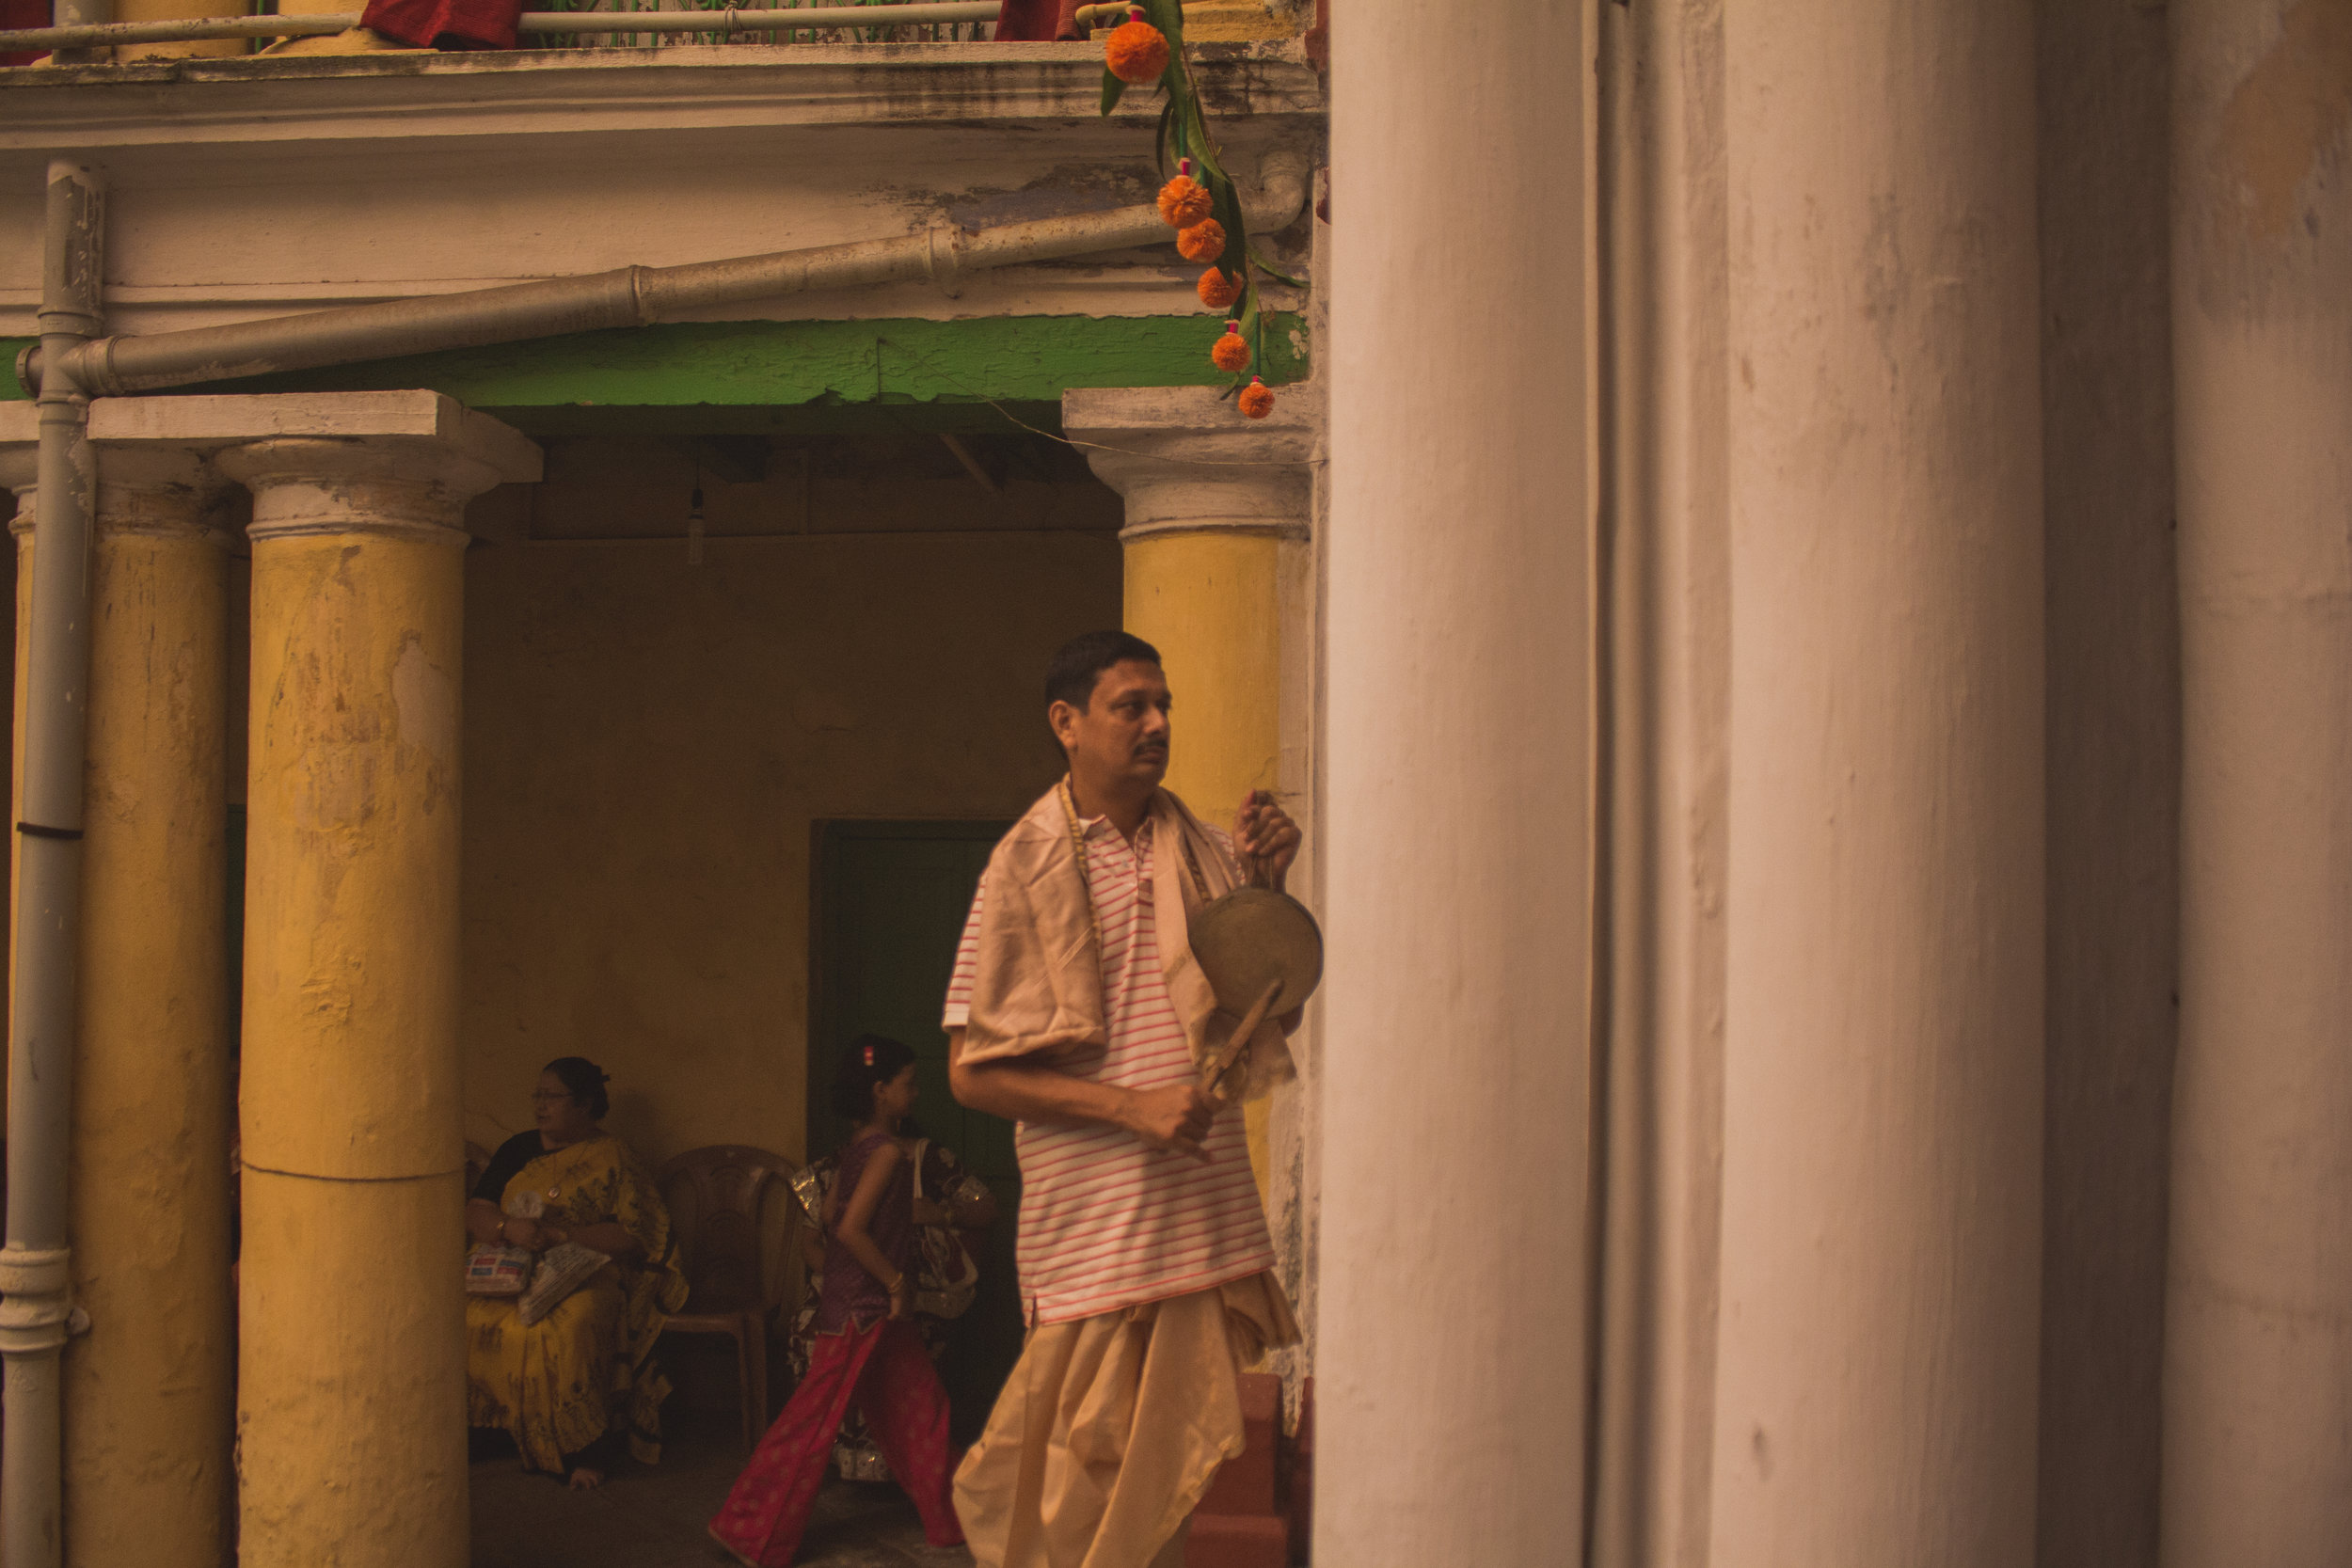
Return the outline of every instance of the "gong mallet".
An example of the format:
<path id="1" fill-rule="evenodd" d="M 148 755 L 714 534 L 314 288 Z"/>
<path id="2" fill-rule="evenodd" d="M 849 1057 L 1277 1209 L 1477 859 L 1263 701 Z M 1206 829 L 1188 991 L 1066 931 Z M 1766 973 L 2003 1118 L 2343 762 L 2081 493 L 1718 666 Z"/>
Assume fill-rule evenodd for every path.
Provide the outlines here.
<path id="1" fill-rule="evenodd" d="M 1256 1030 L 1269 1014 L 1284 985 L 1279 978 L 1272 982 L 1244 1015 L 1239 1025 L 1225 1046 L 1208 1065 L 1204 1076 L 1204 1088 L 1214 1098 L 1223 1101 L 1222 1083 L 1246 1052 Z"/>

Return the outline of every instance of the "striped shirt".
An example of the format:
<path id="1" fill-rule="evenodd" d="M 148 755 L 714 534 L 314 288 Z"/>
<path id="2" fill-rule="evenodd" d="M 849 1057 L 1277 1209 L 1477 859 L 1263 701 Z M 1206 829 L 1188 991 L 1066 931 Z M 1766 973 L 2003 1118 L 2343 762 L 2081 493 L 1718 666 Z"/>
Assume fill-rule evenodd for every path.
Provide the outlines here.
<path id="1" fill-rule="evenodd" d="M 1016 1256 L 1025 1313 L 1032 1325 L 1062 1323 L 1217 1286 L 1273 1267 L 1274 1258 L 1249 1162 L 1242 1108 L 1234 1101 L 1217 1115 L 1200 1156 L 1153 1151 L 1123 1130 L 1094 1123 L 1019 1123 L 1015 1142 L 1024 1182 Z M 1101 931 L 1106 1047 L 1047 1064 L 1073 1076 L 1136 1090 L 1197 1082 L 1199 1074 L 1161 966 L 1152 911 L 1152 823 L 1147 819 L 1132 846 L 1104 816 L 1084 822 L 1087 877 Z M 983 878 L 966 924 L 945 1010 L 944 1026 L 953 1030 L 966 1023 L 986 883 Z"/>

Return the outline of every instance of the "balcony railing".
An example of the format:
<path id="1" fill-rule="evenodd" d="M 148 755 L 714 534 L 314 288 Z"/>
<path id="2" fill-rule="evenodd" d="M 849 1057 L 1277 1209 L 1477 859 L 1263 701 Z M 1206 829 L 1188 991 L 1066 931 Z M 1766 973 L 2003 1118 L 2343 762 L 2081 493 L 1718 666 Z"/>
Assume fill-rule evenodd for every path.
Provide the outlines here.
<path id="1" fill-rule="evenodd" d="M 848 5 L 803 0 L 769 0 L 764 4 L 732 5 L 719 0 L 548 0 L 548 17 L 576 17 L 585 13 L 638 15 L 661 12 L 662 30 L 573 34 L 568 40 L 547 35 L 548 42 L 588 48 L 636 48 L 684 43 L 720 44 L 737 41 L 780 43 L 860 43 L 984 41 L 993 37 L 995 3 L 905 6 L 904 0 L 853 0 Z M 916 9 L 925 13 L 958 12 L 959 18 L 932 20 L 888 18 L 840 20 L 840 13 L 851 10 L 883 12 L 894 9 Z M 687 12 L 717 13 L 717 24 L 704 30 L 677 28 Z M 792 10 L 817 13 L 805 26 L 779 25 Z"/>
<path id="2" fill-rule="evenodd" d="M 716 0 L 548 0 L 555 9 L 523 12 L 516 29 L 528 47 L 641 48 L 686 43 L 771 42 L 834 43 L 984 41 L 993 37 L 998 0 L 754 0 L 748 4 Z M 25 51 L 80 52 L 126 45 L 238 39 L 269 40 L 333 35 L 358 25 L 361 12 L 262 15 L 74 25 L 0 31 L 0 56 Z"/>

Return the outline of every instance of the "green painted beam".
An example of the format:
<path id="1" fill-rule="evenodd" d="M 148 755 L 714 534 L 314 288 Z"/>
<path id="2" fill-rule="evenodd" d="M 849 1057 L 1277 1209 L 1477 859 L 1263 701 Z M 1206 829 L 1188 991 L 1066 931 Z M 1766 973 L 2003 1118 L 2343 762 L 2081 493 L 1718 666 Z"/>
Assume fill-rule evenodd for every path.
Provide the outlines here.
<path id="1" fill-rule="evenodd" d="M 660 413 L 660 423 L 697 431 L 1005 430 L 1010 420 L 1038 425 L 1070 387 L 1216 385 L 1228 380 L 1206 357 L 1222 324 L 1205 313 L 1187 317 L 1000 317 L 950 322 L 906 319 L 657 325 L 223 382 L 186 391 L 354 390 L 429 388 L 545 434 L 616 427 L 622 409 Z M 1299 380 L 1308 373 L 1303 320 L 1295 315 L 1268 315 L 1262 372 L 1271 385 Z M 0 351 L 12 356 L 25 340 L 0 340 Z M 10 380 L 5 395 L 23 397 Z"/>

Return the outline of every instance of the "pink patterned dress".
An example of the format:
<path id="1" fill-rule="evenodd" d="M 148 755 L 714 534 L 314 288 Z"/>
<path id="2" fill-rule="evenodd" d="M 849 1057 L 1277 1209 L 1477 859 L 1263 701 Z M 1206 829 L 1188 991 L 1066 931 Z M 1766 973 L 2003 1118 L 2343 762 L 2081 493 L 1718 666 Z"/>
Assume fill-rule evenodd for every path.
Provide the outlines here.
<path id="1" fill-rule="evenodd" d="M 709 1528 L 714 1539 L 752 1568 L 788 1568 L 830 1465 L 834 1437 L 852 1407 L 860 1412 L 894 1474 L 912 1496 L 932 1545 L 958 1545 L 963 1538 L 952 1503 L 947 1397 L 914 1324 L 887 1318 L 888 1294 L 829 1227 L 816 1344 L 794 1396 L 762 1440 Z M 876 1208 L 868 1233 L 893 1265 L 903 1272 L 913 1267 L 912 1169 L 902 1161 Z M 877 1132 L 844 1150 L 834 1190 L 846 1200 L 888 1136 Z"/>

